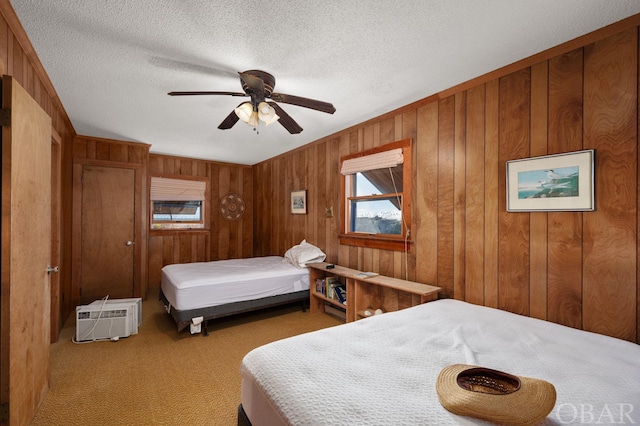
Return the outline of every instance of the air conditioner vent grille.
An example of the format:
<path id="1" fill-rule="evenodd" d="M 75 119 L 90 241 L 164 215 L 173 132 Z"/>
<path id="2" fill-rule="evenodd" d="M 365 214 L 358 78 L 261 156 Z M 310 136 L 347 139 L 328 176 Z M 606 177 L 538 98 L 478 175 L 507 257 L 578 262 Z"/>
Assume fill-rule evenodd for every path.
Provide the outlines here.
<path id="1" fill-rule="evenodd" d="M 126 317 L 128 313 L 124 308 L 120 310 L 103 310 L 102 312 L 98 311 L 92 311 L 78 312 L 78 319 L 87 319 L 110 318 L 117 318 Z"/>

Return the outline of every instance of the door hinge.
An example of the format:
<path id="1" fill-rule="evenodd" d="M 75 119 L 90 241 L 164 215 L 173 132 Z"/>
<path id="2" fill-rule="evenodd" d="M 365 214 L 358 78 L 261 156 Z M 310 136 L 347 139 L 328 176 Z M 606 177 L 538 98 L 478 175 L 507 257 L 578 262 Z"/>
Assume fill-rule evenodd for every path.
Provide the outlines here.
<path id="1" fill-rule="evenodd" d="M 2 403 L 4 404 L 0 404 L 0 422 L 7 422 L 9 419 L 9 404 L 7 403 Z"/>
<path id="2" fill-rule="evenodd" d="M 11 110 L 9 109 L 0 109 L 0 126 L 4 127 L 8 127 L 11 126 Z"/>

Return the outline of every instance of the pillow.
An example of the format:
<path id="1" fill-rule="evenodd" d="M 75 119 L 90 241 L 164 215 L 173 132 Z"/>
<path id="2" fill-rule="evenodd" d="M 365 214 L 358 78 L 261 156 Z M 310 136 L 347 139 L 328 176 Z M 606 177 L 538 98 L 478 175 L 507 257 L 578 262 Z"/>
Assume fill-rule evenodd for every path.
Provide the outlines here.
<path id="1" fill-rule="evenodd" d="M 317 247 L 303 240 L 299 245 L 295 245 L 285 252 L 283 262 L 287 262 L 299 268 L 305 268 L 307 263 L 313 263 L 325 261 L 326 254 Z"/>

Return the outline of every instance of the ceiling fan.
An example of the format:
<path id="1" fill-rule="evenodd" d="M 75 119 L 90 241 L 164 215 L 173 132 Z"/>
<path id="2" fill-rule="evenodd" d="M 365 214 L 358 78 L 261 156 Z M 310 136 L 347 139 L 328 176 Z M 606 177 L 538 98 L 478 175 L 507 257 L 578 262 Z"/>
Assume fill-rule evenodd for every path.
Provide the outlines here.
<path id="1" fill-rule="evenodd" d="M 225 95 L 245 97 L 250 97 L 250 101 L 239 104 L 219 125 L 219 129 L 230 129 L 240 119 L 255 128 L 261 119 L 267 125 L 277 121 L 288 131 L 292 134 L 297 134 L 303 130 L 293 118 L 282 109 L 276 102 L 291 104 L 331 114 L 335 113 L 335 107 L 330 103 L 302 97 L 273 92 L 275 85 L 275 77 L 267 72 L 259 70 L 250 70 L 239 73 L 243 92 L 207 91 L 194 91 L 168 92 L 169 96 L 216 95 Z"/>

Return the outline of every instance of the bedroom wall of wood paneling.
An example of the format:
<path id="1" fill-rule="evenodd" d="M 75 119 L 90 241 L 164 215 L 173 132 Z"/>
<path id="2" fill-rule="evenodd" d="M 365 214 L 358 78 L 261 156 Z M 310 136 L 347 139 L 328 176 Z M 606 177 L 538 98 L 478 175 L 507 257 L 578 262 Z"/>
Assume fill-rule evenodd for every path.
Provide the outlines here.
<path id="1" fill-rule="evenodd" d="M 364 123 L 325 138 L 301 148 L 250 167 L 172 157 L 149 155 L 149 172 L 207 176 L 211 179 L 211 199 L 217 201 L 231 191 L 243 195 L 249 208 L 242 220 L 229 223 L 213 213 L 209 232 L 176 235 L 150 233 L 148 249 L 148 288 L 159 286 L 159 269 L 163 264 L 193 260 L 210 260 L 281 253 L 304 238 L 324 249 L 330 262 L 443 286 L 445 295 L 638 342 L 640 317 L 638 226 L 640 191 L 638 171 L 638 29 L 640 19 L 636 16 Z M 409 255 L 383 250 L 339 245 L 339 157 L 408 137 L 414 140 L 413 243 Z M 505 212 L 505 160 L 596 148 L 596 212 L 510 213 Z M 0 69 L 14 77 L 52 117 L 54 134 L 60 140 L 62 168 L 62 213 L 60 281 L 61 316 L 64 320 L 71 311 L 71 248 L 73 127 L 30 43 L 8 2 L 0 2 Z M 300 189 L 307 189 L 308 215 L 292 215 L 289 211 L 289 192 Z M 324 213 L 332 206 L 332 218 Z"/>
<path id="2" fill-rule="evenodd" d="M 304 238 L 324 249 L 330 262 L 441 286 L 445 297 L 460 299 L 574 327 L 639 342 L 639 271 L 638 230 L 640 179 L 638 175 L 638 28 L 640 18 L 636 16 L 527 59 L 254 166 L 255 255 L 278 255 Z M 339 245 L 339 157 L 405 138 L 413 138 L 414 178 L 412 249 L 406 258 L 399 252 Z M 596 149 L 596 212 L 506 213 L 506 160 L 582 150 Z M 294 215 L 289 212 L 289 192 L 300 189 L 307 189 L 308 215 Z M 334 207 L 334 217 L 325 217 L 326 207 Z"/>
<path id="3" fill-rule="evenodd" d="M 149 174 L 174 177 L 185 176 L 194 176 L 207 178 L 209 182 L 209 205 L 207 209 L 209 219 L 209 230 L 182 231 L 150 230 L 148 263 L 149 275 L 149 289 L 160 288 L 161 268 L 168 264 L 252 257 L 253 253 L 253 179 L 252 167 L 248 166 L 155 154 L 149 154 Z M 237 220 L 227 220 L 220 211 L 220 201 L 226 194 L 239 194 L 244 199 L 246 207 L 245 213 Z"/>

